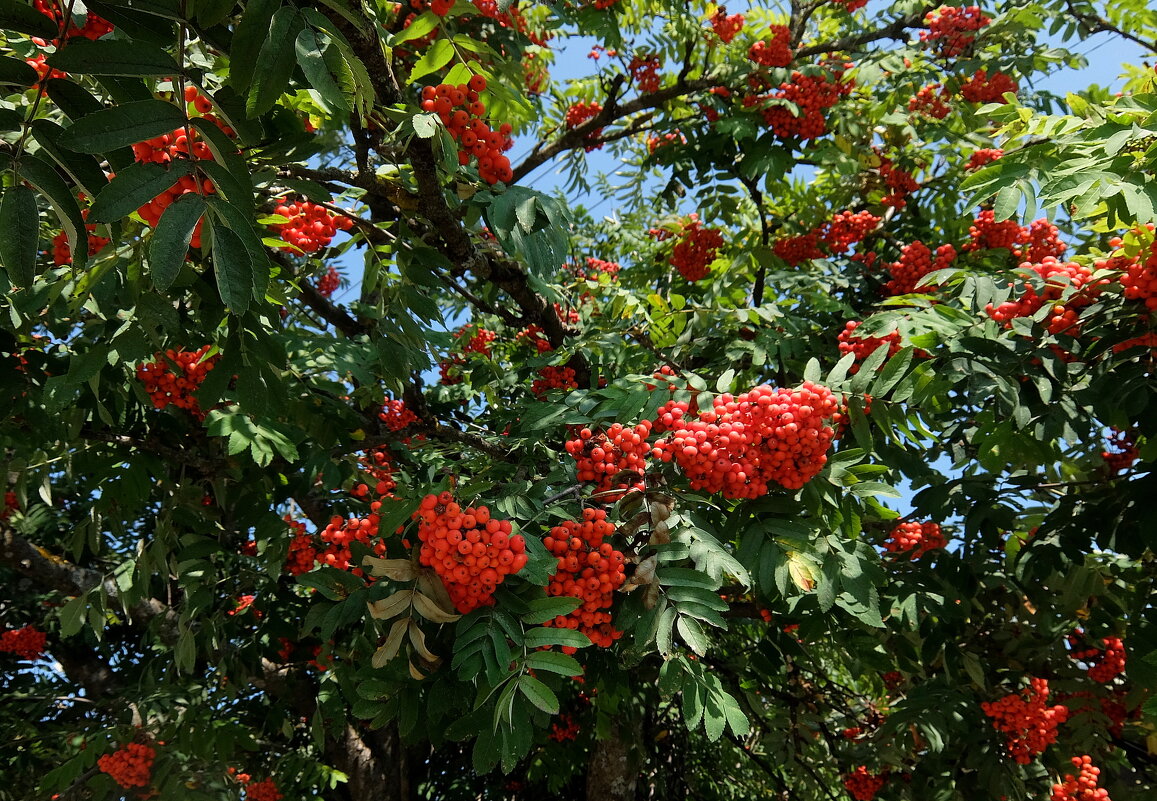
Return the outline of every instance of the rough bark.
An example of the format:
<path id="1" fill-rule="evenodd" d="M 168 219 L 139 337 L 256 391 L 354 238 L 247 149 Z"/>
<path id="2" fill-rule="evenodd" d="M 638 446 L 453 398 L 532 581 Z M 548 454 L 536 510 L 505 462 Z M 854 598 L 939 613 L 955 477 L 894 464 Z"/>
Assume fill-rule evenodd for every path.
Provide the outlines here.
<path id="1" fill-rule="evenodd" d="M 608 738 L 597 741 L 588 762 L 586 793 L 587 801 L 635 801 L 641 756 L 633 744 L 639 742 L 640 731 L 624 722 L 615 724 Z"/>

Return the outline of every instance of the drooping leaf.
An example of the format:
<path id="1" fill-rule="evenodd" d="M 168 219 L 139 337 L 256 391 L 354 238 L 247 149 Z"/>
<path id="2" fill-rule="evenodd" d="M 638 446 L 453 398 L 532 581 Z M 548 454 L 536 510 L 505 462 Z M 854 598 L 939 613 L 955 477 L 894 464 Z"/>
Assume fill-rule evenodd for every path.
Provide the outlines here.
<path id="1" fill-rule="evenodd" d="M 137 143 L 173 131 L 185 124 L 186 118 L 181 109 L 170 103 L 156 99 L 136 101 L 94 111 L 75 121 L 58 139 L 62 146 L 79 152 L 96 154 Z"/>
<path id="2" fill-rule="evenodd" d="M 249 90 L 246 107 L 249 117 L 260 116 L 271 109 L 286 89 L 294 71 L 297 36 L 304 26 L 304 21 L 299 11 L 294 6 L 286 6 L 277 10 L 272 19 L 268 36 L 262 46 L 258 58 L 259 69 L 255 70 Z"/>
<path id="3" fill-rule="evenodd" d="M 191 173 L 193 169 L 193 162 L 185 160 L 178 160 L 171 163 L 168 168 L 160 164 L 140 162 L 130 165 L 121 171 L 101 191 L 94 200 L 89 215 L 90 222 L 112 222 L 124 218 L 174 185 L 182 177 Z"/>
<path id="4" fill-rule="evenodd" d="M 94 40 L 78 37 L 70 41 L 68 46 L 60 49 L 47 58 L 49 66 L 67 73 L 107 76 L 175 76 L 181 73 L 179 65 L 164 49 L 146 42 L 109 39 Z"/>
<path id="5" fill-rule="evenodd" d="M 151 237 L 149 248 L 149 268 L 154 284 L 159 291 L 165 291 L 173 284 L 185 262 L 194 232 L 204 213 L 206 206 L 203 196 L 195 193 L 186 193 L 175 200 L 163 213 Z"/>
<path id="6" fill-rule="evenodd" d="M 29 187 L 21 183 L 5 189 L 0 200 L 0 243 L 0 262 L 6 270 L 10 280 L 17 286 L 26 287 L 31 285 L 35 277 L 36 258 L 39 247 L 39 213 L 36 201 L 36 193 Z"/>

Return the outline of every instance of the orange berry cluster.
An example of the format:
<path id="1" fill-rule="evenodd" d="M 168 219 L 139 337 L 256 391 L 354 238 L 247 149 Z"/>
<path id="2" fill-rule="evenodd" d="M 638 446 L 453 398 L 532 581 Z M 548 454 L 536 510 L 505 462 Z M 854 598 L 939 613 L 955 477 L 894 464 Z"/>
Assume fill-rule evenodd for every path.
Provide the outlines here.
<path id="1" fill-rule="evenodd" d="M 880 176 L 884 179 L 885 186 L 892 191 L 881 199 L 881 204 L 899 209 L 905 208 L 907 196 L 920 189 L 920 185 L 910 172 L 897 167 L 889 160 L 884 160 L 879 169 Z"/>
<path id="2" fill-rule="evenodd" d="M 332 517 L 329 523 L 319 534 L 320 539 L 328 545 L 316 558 L 320 563 L 348 571 L 357 576 L 364 577 L 364 572 L 361 567 L 351 563 L 352 557 L 350 545 L 355 541 L 363 544 L 379 557 L 385 556 L 387 546 L 378 538 L 380 517 L 376 512 L 363 517 L 351 517 L 347 519 L 336 515 Z"/>
<path id="3" fill-rule="evenodd" d="M 397 432 L 419 421 L 416 414 L 406 407 L 404 401 L 397 399 L 387 399 L 378 417 L 391 432 Z"/>
<path id="4" fill-rule="evenodd" d="M 640 93 L 652 93 L 660 89 L 661 79 L 659 71 L 662 63 L 661 58 L 656 55 L 635 55 L 628 64 L 628 69 L 637 88 Z"/>
<path id="5" fill-rule="evenodd" d="M 996 730 L 1005 734 L 1008 753 L 1018 764 L 1028 764 L 1057 739 L 1059 725 L 1068 719 L 1069 711 L 1064 705 L 1045 706 L 1049 693 L 1048 680 L 1032 677 L 1029 688 L 1006 696 L 994 702 L 983 702 L 981 706 L 986 716 L 990 717 Z"/>
<path id="6" fill-rule="evenodd" d="M 758 41 L 752 45 L 748 52 L 748 58 L 755 63 L 767 67 L 786 67 L 790 65 L 793 55 L 790 45 L 791 36 L 788 26 L 774 25 L 769 28 L 770 38 Z"/>
<path id="7" fill-rule="evenodd" d="M 1142 300 L 1149 311 L 1157 310 L 1157 240 L 1149 246 L 1149 254 L 1143 262 L 1140 258 L 1131 261 L 1125 269 L 1125 273 L 1121 276 L 1120 281 L 1124 288 L 1124 297 L 1131 299 Z"/>
<path id="8" fill-rule="evenodd" d="M 836 213 L 832 218 L 816 229 L 820 239 L 834 254 L 842 254 L 848 251 L 852 245 L 861 241 L 879 226 L 881 218 L 865 210 L 855 212 L 845 210 Z"/>
<path id="9" fill-rule="evenodd" d="M 714 31 L 724 44 L 729 44 L 744 27 L 745 19 L 744 14 L 727 15 L 726 8 L 721 6 L 711 20 L 711 24 Z"/>
<path id="10" fill-rule="evenodd" d="M 193 139 L 191 145 L 188 138 L 189 131 L 182 127 L 169 132 L 132 145 L 135 159 L 140 162 L 167 164 L 181 157 L 189 157 L 200 160 L 211 160 L 213 156 L 207 144 L 202 140 L 196 130 L 191 128 Z M 184 95 L 186 104 L 192 104 L 204 119 L 216 125 L 228 136 L 232 136 L 234 132 L 230 127 L 210 112 L 212 104 L 208 97 L 201 94 L 195 86 L 187 86 Z"/>
<path id="11" fill-rule="evenodd" d="M 88 10 L 84 25 L 79 27 L 70 19 L 65 34 L 65 38 L 82 37 L 94 40 L 101 38 L 114 30 L 113 23 Z M 63 18 L 64 12 L 61 4 L 54 0 L 34 0 L 33 5 L 35 9 L 55 22 L 59 23 Z M 34 42 L 42 47 L 47 44 L 46 40 L 35 38 Z"/>
<path id="12" fill-rule="evenodd" d="M 247 594 L 239 596 L 236 600 L 234 608 L 226 613 L 230 616 L 234 616 L 243 613 L 252 607 L 257 595 Z M 259 610 L 254 608 L 254 616 L 260 619 L 264 614 Z"/>
<path id="13" fill-rule="evenodd" d="M 866 359 L 879 348 L 886 345 L 888 349 L 888 359 L 903 348 L 898 330 L 881 337 L 856 335 L 855 331 L 861 323 L 860 321 L 848 321 L 838 336 L 838 347 L 841 355 L 854 352 L 856 362 Z M 847 373 L 855 375 L 859 369 L 859 364 L 853 363 Z"/>
<path id="14" fill-rule="evenodd" d="M 964 246 L 964 250 L 971 251 L 982 249 L 990 249 L 1005 248 L 1015 255 L 1017 251 L 1017 245 L 1024 240 L 1024 229 L 1013 219 L 996 222 L 993 210 L 982 210 L 976 217 L 969 230 L 971 242 Z"/>
<path id="15" fill-rule="evenodd" d="M 317 552 L 312 538 L 306 531 L 306 527 L 302 522 L 293 521 L 286 516 L 285 521 L 289 526 L 292 532 L 292 538 L 289 543 L 285 567 L 286 572 L 294 576 L 301 575 L 312 570 L 317 559 Z"/>
<path id="16" fill-rule="evenodd" d="M 825 258 L 825 254 L 819 247 L 819 231 L 813 231 L 806 234 L 779 239 L 773 245 L 773 252 L 792 267 L 798 266 L 806 261 Z"/>
<path id="17" fill-rule="evenodd" d="M 1111 801 L 1107 790 L 1097 787 L 1100 769 L 1092 765 L 1091 759 L 1087 754 L 1079 757 L 1072 757 L 1071 761 L 1074 767 L 1078 769 L 1078 775 L 1066 774 L 1063 782 L 1052 786 L 1050 801 Z"/>
<path id="18" fill-rule="evenodd" d="M 846 776 L 843 784 L 856 801 L 871 801 L 887 780 L 887 774 L 873 774 L 868 771 L 866 766 L 861 765 L 852 773 Z"/>
<path id="19" fill-rule="evenodd" d="M 1006 301 L 995 307 L 988 303 L 985 310 L 991 318 L 1009 327 L 1013 318 L 1032 316 L 1047 303 L 1053 304 L 1053 312 L 1046 320 L 1047 328 L 1051 334 L 1064 333 L 1074 337 L 1079 334 L 1079 310 L 1093 302 L 1108 279 L 1092 282 L 1092 269 L 1071 262 L 1064 263 L 1049 255 L 1039 264 L 1022 263 L 1021 269 L 1030 269 L 1046 282 L 1040 294 L 1028 284 L 1019 299 Z M 1070 286 L 1077 290 L 1065 304 L 1058 303 L 1065 289 Z"/>
<path id="20" fill-rule="evenodd" d="M 1121 430 L 1113 428 L 1113 432 L 1107 442 L 1107 450 L 1103 451 L 1101 455 L 1111 475 L 1118 475 L 1126 471 L 1136 462 L 1140 454 L 1132 431 Z M 1157 345 L 1157 341 L 1151 344 Z"/>
<path id="21" fill-rule="evenodd" d="M 570 106 L 566 112 L 564 122 L 567 129 L 574 129 L 586 122 L 598 116 L 603 111 L 603 107 L 598 102 L 578 102 Z M 585 150 L 589 152 L 603 147 L 603 143 L 599 142 L 603 129 L 599 127 L 586 134 L 585 139 L 586 143 Z"/>
<path id="22" fill-rule="evenodd" d="M 944 547 L 948 544 L 939 525 L 933 522 L 920 523 L 911 521 L 898 524 L 889 534 L 883 546 L 886 552 L 899 554 L 908 553 L 911 560 L 917 560 L 930 551 Z"/>
<path id="23" fill-rule="evenodd" d="M 566 442 L 566 450 L 576 461 L 578 481 L 595 483 L 599 491 L 607 491 L 616 487 L 642 487 L 642 477 L 646 469 L 646 460 L 651 452 L 651 446 L 647 441 L 652 429 L 652 422 L 645 420 L 633 427 L 614 422 L 605 432 L 593 432 L 588 428 L 581 429 L 577 437 Z"/>
<path id="24" fill-rule="evenodd" d="M 623 634 L 613 627 L 609 611 L 613 602 L 613 594 L 625 581 L 625 556 L 603 539 L 614 534 L 615 528 L 606 518 L 606 510 L 588 508 L 583 510 L 583 522 L 567 521 L 552 528 L 543 541 L 547 549 L 558 558 L 557 571 L 551 578 L 545 592 L 551 596 L 569 596 L 581 599 L 584 603 L 571 613 L 546 622 L 544 626 L 575 629 L 588 636 L 596 646 L 609 647 Z M 576 649 L 563 646 L 563 652 L 574 653 Z"/>
<path id="25" fill-rule="evenodd" d="M 245 789 L 245 801 L 281 801 L 283 796 L 273 779 L 269 778 L 258 782 L 252 782 L 247 785 Z"/>
<path id="26" fill-rule="evenodd" d="M 1068 640 L 1073 649 L 1069 653 L 1070 658 L 1089 664 L 1088 675 L 1093 681 L 1104 684 L 1112 681 L 1115 677 L 1124 673 L 1126 666 L 1126 655 L 1122 640 L 1117 637 L 1107 637 L 1102 640 L 1104 647 L 1092 647 L 1081 649 L 1080 630 L 1075 634 L 1069 636 Z"/>
<path id="27" fill-rule="evenodd" d="M 668 437 L 657 442 L 652 454 L 664 462 L 675 461 L 688 479 L 692 489 L 719 492 L 730 498 L 756 498 L 768 494 L 772 481 L 787 489 L 798 489 L 814 477 L 827 461 L 826 453 L 835 435 L 835 430 L 826 423 L 839 412 L 839 402 L 829 389 L 806 381 L 797 389 L 776 389 L 764 384 L 736 397 L 726 393 L 715 397 L 712 409 L 698 412 L 698 420 L 680 419 Z"/>
<path id="28" fill-rule="evenodd" d="M 566 742 L 575 740 L 580 732 L 580 727 L 578 723 L 571 714 L 564 712 L 559 715 L 557 721 L 552 724 L 550 732 L 548 734 L 548 738 L 556 742 Z"/>
<path id="29" fill-rule="evenodd" d="M 339 288 L 341 280 L 341 275 L 335 266 L 331 264 L 326 271 L 317 281 L 316 288 L 319 294 L 326 298 L 332 297 L 333 293 Z"/>
<path id="30" fill-rule="evenodd" d="M 978 6 L 955 7 L 943 6 L 939 9 L 926 14 L 924 21 L 929 30 L 920 32 L 920 41 L 925 42 L 940 58 L 953 58 L 962 54 L 976 38 L 976 32 L 991 22 L 991 18 L 982 13 Z"/>
<path id="31" fill-rule="evenodd" d="M 843 5 L 848 13 L 852 13 L 866 6 L 869 0 L 835 0 L 836 5 Z"/>
<path id="32" fill-rule="evenodd" d="M 960 86 L 960 93 L 967 102 L 984 103 L 1001 102 L 1005 93 L 1015 93 L 1019 90 L 1017 84 L 1010 76 L 998 71 L 994 72 L 990 79 L 987 75 L 987 71 L 982 68 Z"/>
<path id="33" fill-rule="evenodd" d="M 1067 244 L 1059 237 L 1059 229 L 1045 218 L 1041 218 L 1032 222 L 1024 232 L 1023 242 L 1027 247 L 1027 251 L 1022 254 L 1024 261 L 1033 262 L 1039 262 L 1049 257 L 1061 257 L 1067 248 Z"/>
<path id="34" fill-rule="evenodd" d="M 648 135 L 647 142 L 648 153 L 652 154 L 661 147 L 667 145 L 676 143 L 683 144 L 687 143 L 686 137 L 679 131 L 665 133 L 661 135 L 656 134 Z"/>
<path id="35" fill-rule="evenodd" d="M 491 343 L 497 339 L 497 334 L 493 331 L 471 324 L 464 325 L 455 333 L 455 337 L 462 345 L 461 354 L 452 354 L 450 359 L 442 360 L 439 365 L 441 376 L 441 383 L 445 385 L 452 385 L 460 383 L 463 379 L 457 368 L 467 363 L 464 354 L 474 353 L 489 358 L 491 354 Z"/>
<path id="36" fill-rule="evenodd" d="M 972 153 L 964 170 L 971 172 L 979 169 L 987 164 L 999 159 L 1003 156 L 1003 150 L 999 148 L 980 148 Z"/>
<path id="37" fill-rule="evenodd" d="M 480 93 L 487 89 L 487 79 L 482 75 L 473 75 L 466 84 L 456 85 L 445 84 L 423 87 L 421 107 L 438 115 L 452 137 L 459 145 L 458 160 L 460 165 L 468 164 L 471 158 L 476 158 L 480 177 L 489 184 L 512 181 L 513 174 L 509 159 L 503 153 L 513 148 L 512 126 L 505 122 L 495 132 L 484 119 L 486 108 L 480 99 Z"/>
<path id="38" fill-rule="evenodd" d="M 137 209 L 137 213 L 152 227 L 156 227 L 163 213 L 178 197 L 189 193 L 212 194 L 216 192 L 214 184 L 207 179 L 200 182 L 195 176 L 187 175 L 181 177 L 174 185 Z M 202 243 L 203 219 L 197 222 L 191 240 L 191 247 L 200 248 Z"/>
<path id="39" fill-rule="evenodd" d="M 152 765 L 155 758 L 155 749 L 148 745 L 137 743 L 129 743 L 111 754 L 102 755 L 98 761 L 99 769 L 113 778 L 122 788 L 145 787 L 150 783 Z"/>
<path id="40" fill-rule="evenodd" d="M 39 77 L 36 86 L 43 87 L 48 80 L 53 79 L 60 79 L 67 78 L 67 73 L 50 67 L 47 63 L 47 56 L 41 52 L 24 59 L 25 63 L 36 71 Z M 46 89 L 42 88 L 41 92 L 42 96 L 46 94 Z"/>
<path id="41" fill-rule="evenodd" d="M 422 564 L 433 568 L 442 580 L 456 608 L 464 614 L 482 606 L 493 605 L 493 592 L 506 575 L 519 572 L 528 562 L 523 536 L 513 534 L 510 521 L 493 519 L 487 506 L 460 508 L 449 491 L 437 495 L 426 495 L 412 517 L 419 522 L 418 536 L 422 544 L 418 555 Z"/>
<path id="42" fill-rule="evenodd" d="M 155 408 L 162 409 L 172 405 L 190 412 L 196 418 L 203 419 L 205 414 L 199 407 L 195 394 L 208 372 L 214 368 L 219 357 L 203 359 L 210 349 L 208 344 L 193 352 L 170 350 L 156 353 L 154 361 L 142 364 L 136 369 L 136 375 L 150 396 Z M 176 363 L 180 373 L 172 373 L 171 362 Z"/>
<path id="43" fill-rule="evenodd" d="M 616 279 L 621 267 L 619 263 L 603 260 L 593 257 L 586 257 L 585 266 L 577 264 L 568 266 L 577 280 L 598 281 L 604 274 L 612 280 Z"/>
<path id="44" fill-rule="evenodd" d="M 9 629 L 0 634 L 0 652 L 15 654 L 18 658 L 29 661 L 37 660 L 44 655 L 46 640 L 46 634 L 33 626 L 25 626 L 18 629 Z"/>
<path id="45" fill-rule="evenodd" d="M 55 266 L 60 266 L 72 263 L 71 246 L 64 231 L 60 231 L 52 238 L 52 253 Z M 97 225 L 93 224 L 85 224 L 88 238 L 88 253 L 90 258 L 109 244 L 111 240 L 95 233 Z M 81 214 L 87 219 L 89 209 L 84 209 Z"/>
<path id="46" fill-rule="evenodd" d="M 758 106 L 767 98 L 787 100 L 795 104 L 799 111 L 798 116 L 782 104 L 762 109 L 761 114 L 765 122 L 777 136 L 784 138 L 797 137 L 802 140 L 817 138 L 826 133 L 825 111 L 854 89 L 854 80 L 844 80 L 842 75 L 825 72 L 818 76 L 793 71 L 791 79 L 782 83 L 778 89 L 768 96 L 747 96 L 743 102 L 746 107 Z M 844 71 L 852 66 L 849 61 L 834 65 L 837 70 Z"/>
<path id="47" fill-rule="evenodd" d="M 302 200 L 276 206 L 275 214 L 286 218 L 288 222 L 272 226 L 289 245 L 279 249 L 289 252 L 302 251 L 306 253 L 313 253 L 329 245 L 338 230 L 349 230 L 353 225 L 353 221 L 342 215 L 333 214 L 324 206 L 302 198 Z"/>
<path id="48" fill-rule="evenodd" d="M 939 120 L 944 118 L 951 112 L 951 107 L 947 101 L 950 96 L 948 90 L 939 83 L 930 83 L 920 88 L 914 97 L 909 100 L 908 111 Z"/>
<path id="49" fill-rule="evenodd" d="M 723 245 L 723 235 L 721 230 L 703 228 L 697 214 L 692 213 L 679 233 L 680 239 L 675 245 L 669 261 L 687 281 L 697 281 L 707 276 L 709 266 L 715 259 L 719 250 Z"/>
<path id="50" fill-rule="evenodd" d="M 532 382 L 531 390 L 534 395 L 541 398 L 550 391 L 556 389 L 578 389 L 575 370 L 569 367 L 545 366 L 538 371 L 539 377 Z"/>
<path id="51" fill-rule="evenodd" d="M 367 448 L 359 458 L 359 463 L 366 473 L 367 481 L 372 482 L 372 486 L 367 483 L 359 483 L 354 489 L 351 494 L 358 498 L 364 499 L 370 496 L 371 492 L 378 497 L 390 496 L 398 483 L 393 479 L 394 471 L 393 455 L 388 445 L 383 444 L 372 448 Z M 371 509 L 377 512 L 380 508 L 380 502 L 375 506 L 372 502 Z"/>
<path id="52" fill-rule="evenodd" d="M 950 244 L 941 245 L 936 251 L 935 260 L 930 249 L 920 241 L 916 241 L 902 247 L 900 259 L 887 266 L 891 278 L 883 287 L 884 294 L 891 296 L 908 294 L 916 291 L 917 286 L 926 274 L 948 267 L 954 261 L 957 255 L 956 249 Z M 931 291 L 932 287 L 923 287 L 924 291 Z"/>

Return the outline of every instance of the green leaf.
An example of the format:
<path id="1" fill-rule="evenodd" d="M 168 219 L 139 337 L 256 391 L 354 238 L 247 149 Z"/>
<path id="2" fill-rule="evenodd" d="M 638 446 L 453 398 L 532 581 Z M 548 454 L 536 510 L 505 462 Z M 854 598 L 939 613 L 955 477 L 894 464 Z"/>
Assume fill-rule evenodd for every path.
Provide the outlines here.
<path id="1" fill-rule="evenodd" d="M 60 35 L 60 29 L 55 22 L 26 3 L 15 0 L 0 0 L 0 28 L 18 32 L 45 39 L 53 39 Z"/>
<path id="2" fill-rule="evenodd" d="M 351 108 L 342 90 L 334 78 L 326 62 L 325 53 L 328 43 L 325 36 L 320 37 L 314 29 L 306 27 L 298 34 L 295 45 L 296 59 L 310 85 L 316 90 L 318 100 L 324 110 L 331 114 L 338 110 L 348 112 Z"/>
<path id="3" fill-rule="evenodd" d="M 582 604 L 582 599 L 569 596 L 560 596 L 532 600 L 528 604 L 530 611 L 520 617 L 523 622 L 530 625 L 538 625 L 552 620 L 556 617 L 568 615 Z"/>
<path id="4" fill-rule="evenodd" d="M 526 648 L 531 649 L 555 645 L 580 648 L 590 645 L 591 641 L 586 635 L 570 629 L 545 627 L 539 627 L 528 630 L 525 635 L 524 644 Z"/>
<path id="5" fill-rule="evenodd" d="M 172 286 L 185 262 L 196 225 L 204 213 L 206 206 L 203 196 L 195 193 L 187 193 L 177 198 L 163 213 L 152 235 L 149 247 L 149 270 L 157 290 L 164 292 Z"/>
<path id="6" fill-rule="evenodd" d="M 450 62 L 454 55 L 454 49 L 452 43 L 445 39 L 439 39 L 430 45 L 416 62 L 409 76 L 409 83 L 413 84 L 425 76 L 440 70 Z"/>
<path id="7" fill-rule="evenodd" d="M 38 73 L 24 61 L 6 56 L 0 56 L 0 85 L 21 86 L 25 87 L 34 85 L 39 79 Z"/>
<path id="8" fill-rule="evenodd" d="M 731 391 L 736 373 L 735 369 L 729 368 L 720 375 L 716 383 L 716 391 L 720 393 L 726 393 Z"/>
<path id="9" fill-rule="evenodd" d="M 78 152 L 96 154 L 133 144 L 173 131 L 185 125 L 186 117 L 180 108 L 165 101 L 155 99 L 135 101 L 95 111 L 77 120 L 60 136 L 59 141 L 62 146 Z"/>
<path id="10" fill-rule="evenodd" d="M 997 194 L 994 203 L 993 210 L 996 222 L 1007 220 L 1016 214 L 1022 195 L 1021 189 L 1018 185 L 1004 186 Z"/>
<path id="11" fill-rule="evenodd" d="M 193 169 L 193 162 L 183 159 L 172 162 L 168 169 L 160 164 L 141 162 L 135 163 L 120 171 L 116 176 L 94 199 L 89 215 L 89 222 L 113 222 L 126 217 L 170 188 L 182 177 L 191 173 Z"/>
<path id="12" fill-rule="evenodd" d="M 235 29 L 230 48 L 230 66 L 228 83 L 244 97 L 250 87 L 260 51 L 270 32 L 270 25 L 274 14 L 282 5 L 281 0 L 251 0 L 245 4 L 244 14 Z"/>
<path id="13" fill-rule="evenodd" d="M 435 114 L 429 113 L 417 114 L 412 118 L 412 123 L 415 133 L 419 138 L 426 139 L 432 138 L 437 132 L 439 124 L 439 119 Z"/>
<path id="14" fill-rule="evenodd" d="M 551 715 L 557 714 L 559 710 L 559 700 L 553 691 L 538 679 L 528 675 L 522 675 L 518 681 L 520 690 L 536 707 Z"/>
<path id="15" fill-rule="evenodd" d="M 677 620 L 676 627 L 682 639 L 698 656 L 705 656 L 709 643 L 708 639 L 698 620 L 689 617 L 681 616 Z"/>
<path id="16" fill-rule="evenodd" d="M 424 37 L 438 27 L 441 19 L 431 11 L 427 10 L 413 20 L 410 24 L 395 35 L 391 41 L 391 46 L 395 46 L 401 43 Z"/>
<path id="17" fill-rule="evenodd" d="M 19 174 L 49 201 L 69 241 L 74 267 L 81 268 L 88 260 L 88 240 L 85 222 L 73 193 L 50 164 L 35 156 L 26 153 L 22 156 L 19 166 Z"/>
<path id="18" fill-rule="evenodd" d="M 193 19 L 204 28 L 210 28 L 223 22 L 229 15 L 236 4 L 235 0 L 190 0 L 189 8 Z"/>
<path id="19" fill-rule="evenodd" d="M 46 59 L 50 67 L 69 73 L 106 76 L 175 76 L 181 73 L 178 63 L 160 47 L 146 42 L 110 39 L 92 40 L 81 37 L 70 39 L 68 46 L 58 50 Z"/>
<path id="20" fill-rule="evenodd" d="M 271 109 L 286 90 L 294 70 L 297 36 L 304 26 L 304 21 L 299 11 L 294 6 L 284 6 L 274 14 L 268 36 L 261 48 L 258 58 L 260 69 L 256 70 L 249 90 L 246 109 L 250 117 L 260 116 Z"/>
<path id="21" fill-rule="evenodd" d="M 60 146 L 59 140 L 66 130 L 55 122 L 45 119 L 39 119 L 32 122 L 30 127 L 33 137 L 40 146 L 42 151 L 46 153 L 64 169 L 78 186 L 90 197 L 95 197 L 108 183 L 108 178 L 95 157 L 89 154 L 78 153 Z"/>
<path id="22" fill-rule="evenodd" d="M 36 271 L 36 260 L 39 247 L 39 233 L 40 221 L 35 192 L 23 183 L 6 188 L 0 201 L 0 230 L 3 234 L 0 238 L 0 260 L 13 284 L 27 288 L 33 283 Z"/>
<path id="23" fill-rule="evenodd" d="M 85 624 L 88 603 L 86 593 L 70 599 L 61 609 L 60 614 L 61 627 L 60 632 L 62 637 L 69 637 L 79 632 Z"/>
<path id="24" fill-rule="evenodd" d="M 222 224 L 212 224 L 212 250 L 213 264 L 221 299 L 234 314 L 244 314 L 253 298 L 254 288 L 252 258 L 241 238 L 228 227 Z"/>
<path id="25" fill-rule="evenodd" d="M 526 659 L 526 666 L 536 670 L 544 670 L 570 677 L 582 675 L 583 669 L 579 662 L 571 656 L 551 651 L 536 651 L 529 654 Z"/>

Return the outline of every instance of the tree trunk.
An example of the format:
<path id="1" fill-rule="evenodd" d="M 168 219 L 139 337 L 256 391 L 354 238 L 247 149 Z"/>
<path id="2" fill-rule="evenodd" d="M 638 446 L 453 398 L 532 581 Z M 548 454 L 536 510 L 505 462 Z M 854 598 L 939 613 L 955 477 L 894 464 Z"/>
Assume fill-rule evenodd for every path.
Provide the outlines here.
<path id="1" fill-rule="evenodd" d="M 587 801 L 635 801 L 641 759 L 637 748 L 633 747 L 632 742 L 637 743 L 641 734 L 637 726 L 630 726 L 621 720 L 613 726 L 609 737 L 597 741 L 588 763 L 586 794 Z"/>

